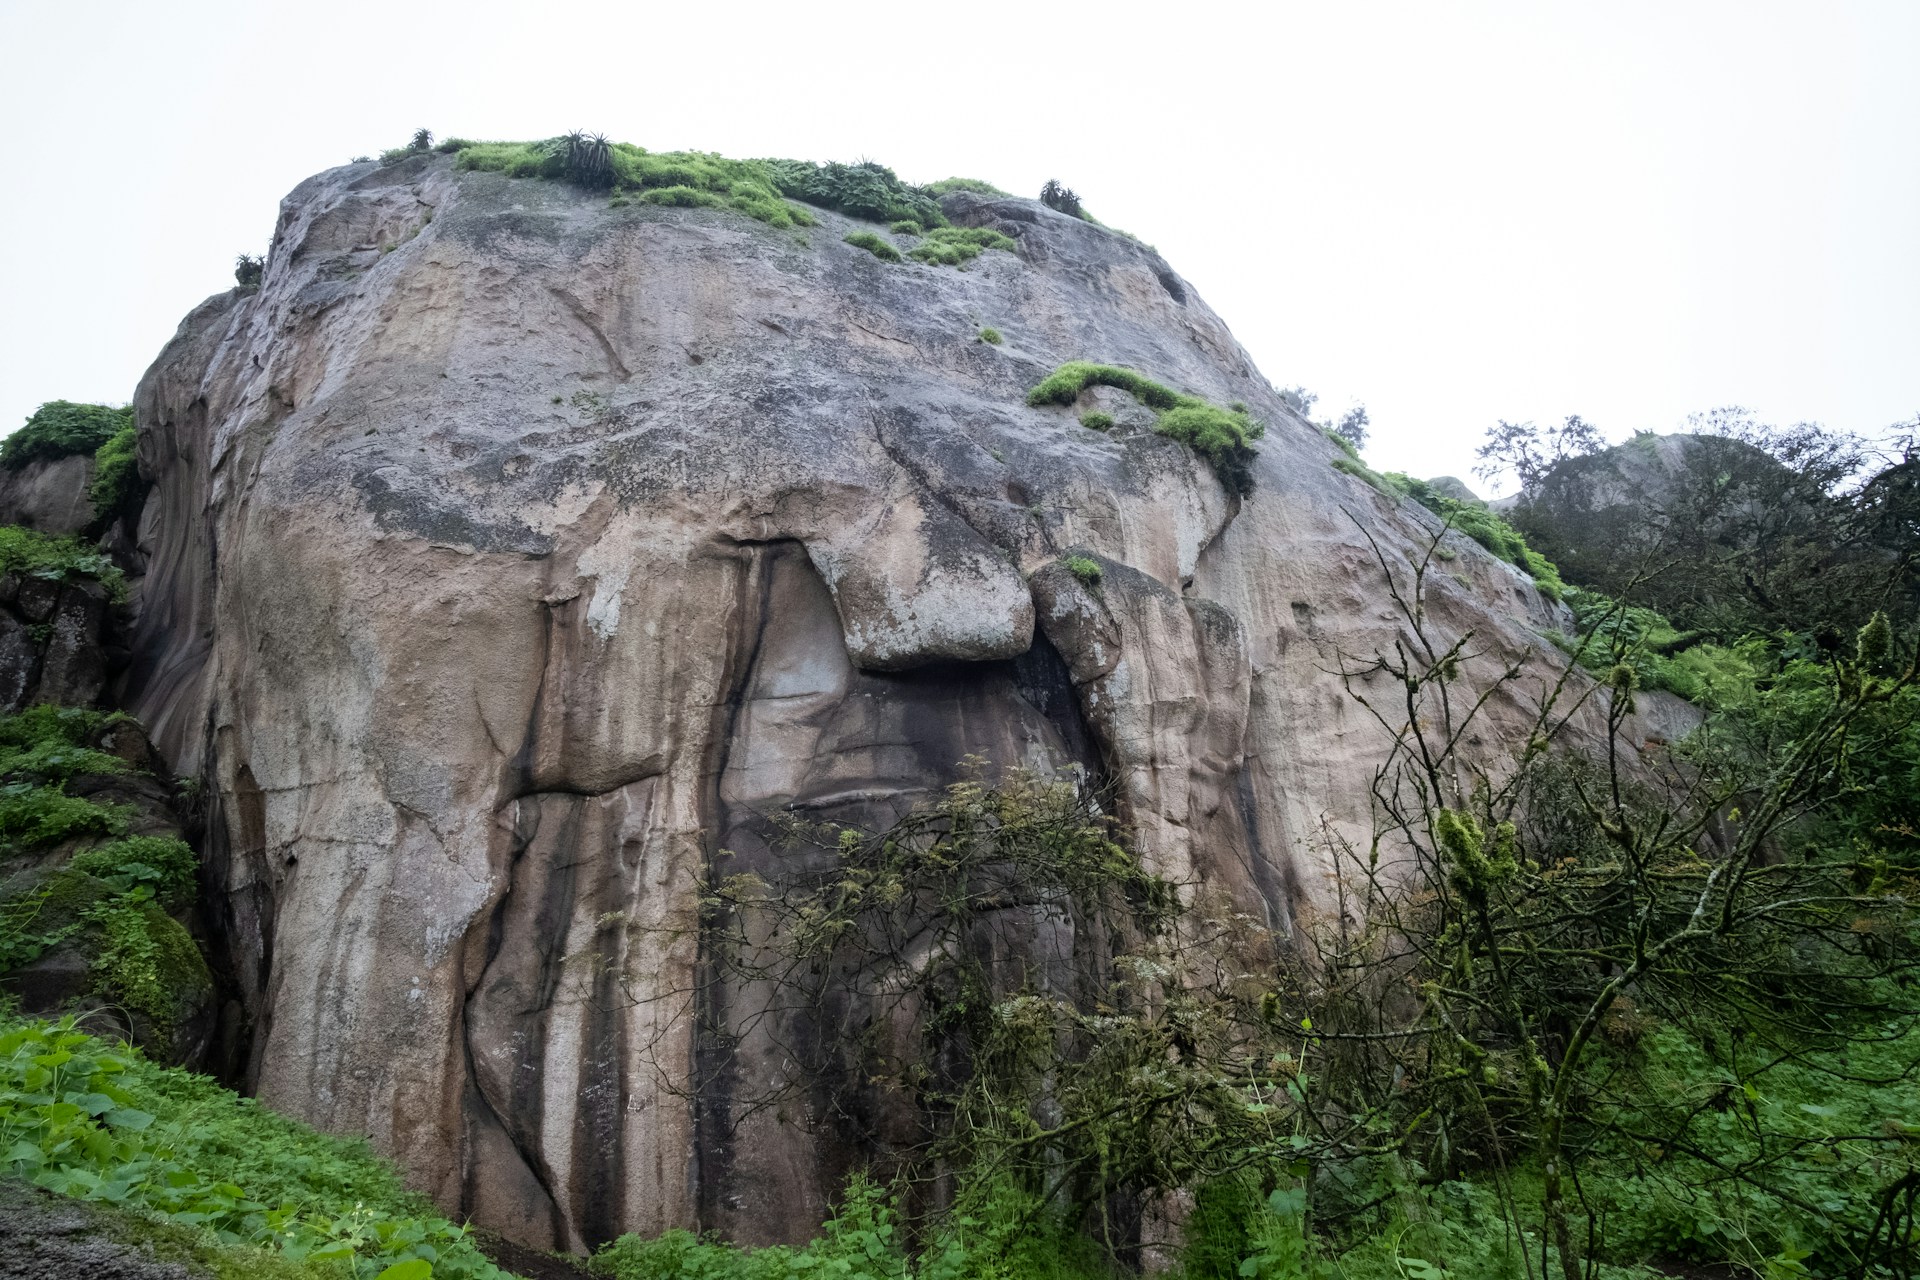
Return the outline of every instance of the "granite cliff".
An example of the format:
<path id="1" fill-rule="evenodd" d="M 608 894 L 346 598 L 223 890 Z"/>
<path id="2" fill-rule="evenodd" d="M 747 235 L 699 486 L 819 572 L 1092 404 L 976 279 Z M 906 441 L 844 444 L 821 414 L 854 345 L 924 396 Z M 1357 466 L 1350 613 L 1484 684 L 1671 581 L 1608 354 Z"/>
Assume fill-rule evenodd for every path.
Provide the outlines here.
<path id="1" fill-rule="evenodd" d="M 134 637 L 122 695 L 176 772 L 205 779 L 209 886 L 242 1021 L 231 1070 L 271 1105 L 334 1131 L 367 1133 L 443 1205 L 522 1242 L 557 1248 L 694 1223 L 749 1241 L 805 1237 L 856 1151 L 807 1107 L 742 1108 L 750 1082 L 697 1071 L 698 1031 L 766 1041 L 737 1071 L 781 1072 L 775 1032 L 747 1028 L 747 991 L 693 998 L 700 959 L 697 884 L 722 850 L 777 884 L 783 855 L 765 815 L 786 811 L 880 826 L 955 777 L 964 758 L 1082 771 L 1108 784 L 1150 868 L 1222 891 L 1285 933 L 1330 909 L 1322 826 L 1364 839 L 1380 735 L 1341 687 L 1341 655 L 1370 655 L 1402 634 L 1374 550 L 1395 561 L 1429 540 L 1438 522 L 1331 465 L 1340 451 L 1288 408 L 1198 294 L 1146 245 L 1031 201 L 951 193 L 944 216 L 1012 238 L 963 269 L 884 260 L 842 238 L 866 225 L 822 210 L 813 229 L 777 228 L 726 209 L 661 207 L 419 158 L 330 170 L 285 199 L 262 283 L 211 299 L 190 314 L 137 391 L 140 470 L 153 487 L 139 522 Z M 1236 495 L 1125 392 L 1098 387 L 1072 406 L 1029 407 L 1027 390 L 1072 359 L 1116 363 L 1265 422 L 1250 495 Z M 1482 674 L 1536 651 L 1557 610 L 1524 575 L 1453 534 L 1427 605 L 1441 630 L 1472 631 Z M 1522 687 L 1509 685 L 1486 724 L 1523 725 Z"/>

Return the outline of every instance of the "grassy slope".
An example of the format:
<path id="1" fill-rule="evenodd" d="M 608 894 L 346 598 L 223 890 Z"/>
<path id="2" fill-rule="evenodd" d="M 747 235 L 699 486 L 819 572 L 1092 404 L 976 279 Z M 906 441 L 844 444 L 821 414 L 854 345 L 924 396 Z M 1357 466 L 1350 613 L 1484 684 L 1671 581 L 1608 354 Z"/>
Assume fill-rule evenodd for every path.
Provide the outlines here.
<path id="1" fill-rule="evenodd" d="M 501 1280 L 506 1276 L 477 1250 L 465 1231 L 405 1189 L 395 1169 L 359 1143 L 328 1137 L 187 1071 L 157 1066 L 132 1049 L 80 1033 L 69 1022 L 0 1018 L 0 1171 L 44 1188 L 104 1205 L 165 1226 L 161 1236 L 204 1253 L 219 1275 L 245 1276 L 278 1274 L 411 1280 Z"/>

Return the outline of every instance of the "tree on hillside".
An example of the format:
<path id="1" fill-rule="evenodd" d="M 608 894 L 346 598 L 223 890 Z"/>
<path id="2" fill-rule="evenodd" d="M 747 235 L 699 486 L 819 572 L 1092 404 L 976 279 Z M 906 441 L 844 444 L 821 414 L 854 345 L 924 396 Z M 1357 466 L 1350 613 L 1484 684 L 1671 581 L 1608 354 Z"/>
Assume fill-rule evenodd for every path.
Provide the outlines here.
<path id="1" fill-rule="evenodd" d="M 1597 428 L 1576 415 L 1570 415 L 1559 426 L 1541 429 L 1532 422 L 1513 423 L 1502 420 L 1487 431 L 1485 441 L 1475 453 L 1480 460 L 1474 474 L 1489 480 L 1510 473 L 1518 479 L 1524 492 L 1530 490 L 1558 465 L 1572 458 L 1590 455 L 1602 450 L 1606 445 Z"/>
<path id="2" fill-rule="evenodd" d="M 1691 417 L 1691 432 L 1664 437 L 1645 432 L 1615 449 L 1597 450 L 1576 418 L 1550 439 L 1504 422 L 1490 432 L 1480 456 L 1520 474 L 1524 489 L 1509 518 L 1535 548 L 1557 564 L 1567 580 L 1617 597 L 1635 582 L 1636 600 L 1665 613 L 1684 629 L 1727 640 L 1749 632 L 1845 633 L 1856 629 L 1877 609 L 1905 622 L 1914 612 L 1913 464 L 1909 456 L 1862 481 L 1870 456 L 1859 437 L 1806 422 L 1783 427 L 1763 423 L 1746 410 L 1729 408 Z"/>
<path id="3" fill-rule="evenodd" d="M 1281 400 L 1302 418 L 1323 430 L 1344 440 L 1357 451 L 1365 447 L 1369 435 L 1370 419 L 1368 411 L 1363 404 L 1356 404 L 1337 420 L 1313 418 L 1313 410 L 1319 397 L 1303 386 L 1294 386 L 1279 390 Z"/>

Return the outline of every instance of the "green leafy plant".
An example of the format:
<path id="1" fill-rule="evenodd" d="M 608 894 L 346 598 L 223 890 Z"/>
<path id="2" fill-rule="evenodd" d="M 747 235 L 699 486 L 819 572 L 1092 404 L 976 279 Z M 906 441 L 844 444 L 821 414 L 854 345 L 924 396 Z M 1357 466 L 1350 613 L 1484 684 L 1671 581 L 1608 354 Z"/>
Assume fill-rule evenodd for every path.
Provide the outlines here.
<path id="1" fill-rule="evenodd" d="M 1101 431 L 1109 431 L 1115 424 L 1115 420 L 1112 415 L 1101 411 L 1090 411 L 1081 415 L 1079 420 L 1082 426 L 1092 430 Z"/>
<path id="2" fill-rule="evenodd" d="M 165 907 L 176 909 L 188 905 L 195 897 L 198 858 L 189 845 L 174 836 L 132 836 L 115 840 L 79 854 L 69 864 L 74 871 L 90 875 L 122 893 L 142 887 Z"/>
<path id="3" fill-rule="evenodd" d="M 71 1019 L 54 1023 L 12 1018 L 0 1020 L 0 1168 L 48 1190 L 139 1212 L 197 1231 L 219 1245 L 264 1251 L 339 1276 L 394 1280 L 507 1280 L 466 1234 L 404 1190 L 395 1171 L 358 1144 L 324 1137 L 186 1071 L 158 1067 L 127 1046 L 113 1046 L 76 1030 Z"/>
<path id="4" fill-rule="evenodd" d="M 963 228 L 947 226 L 928 231 L 921 243 L 909 251 L 908 256 L 931 265 L 961 266 L 979 256 L 984 249 L 996 249 L 1008 252 L 1016 251 L 1016 243 L 1012 238 L 987 228 Z"/>
<path id="5" fill-rule="evenodd" d="M 127 591 L 124 575 L 108 556 L 72 537 L 54 537 L 18 526 L 0 526 L 0 573 L 21 573 L 56 581 L 87 578 L 100 582 L 107 590 L 110 601 L 125 602 Z"/>
<path id="6" fill-rule="evenodd" d="M 0 783 L 0 848 L 27 849 L 51 844 L 82 835 L 118 835 L 126 829 L 126 818 L 118 808 L 99 805 L 79 797 L 68 796 L 58 788 L 27 783 Z"/>
<path id="7" fill-rule="evenodd" d="M 138 433 L 130 421 L 99 446 L 95 454 L 94 472 L 89 484 L 88 497 L 94 511 L 94 525 L 103 527 L 117 517 L 132 514 L 145 495 L 138 469 L 137 455 Z"/>
<path id="8" fill-rule="evenodd" d="M 978 339 L 982 342 L 992 345 L 1002 345 L 1003 337 L 998 329 L 991 327 L 984 327 L 979 330 Z"/>
<path id="9" fill-rule="evenodd" d="M 1184 443 L 1207 460 L 1229 493 L 1243 496 L 1253 491 L 1252 462 L 1257 453 L 1252 444 L 1263 436 L 1265 427 L 1243 411 L 1222 408 L 1197 397 L 1177 392 L 1129 368 L 1086 362 L 1070 362 L 1061 366 L 1028 393 L 1028 405 L 1072 405 L 1089 386 L 1103 385 L 1125 390 L 1145 405 L 1158 411 L 1154 430 Z"/>
<path id="10" fill-rule="evenodd" d="M 92 455 L 113 436 L 132 422 L 132 408 L 56 400 L 41 405 L 26 421 L 24 425 L 0 442 L 0 466 L 17 471 L 33 461 L 50 461 L 77 454 Z"/>
<path id="11" fill-rule="evenodd" d="M 896 247 L 873 232 L 857 231 L 846 234 L 843 238 L 844 242 L 857 248 L 863 249 L 885 262 L 896 263 L 903 261 L 902 256 Z"/>
<path id="12" fill-rule="evenodd" d="M 1090 587 L 1097 587 L 1102 580 L 1103 570 L 1098 562 L 1086 556 L 1077 555 L 1066 558 L 1063 563 L 1072 575 L 1083 584 Z"/>
<path id="13" fill-rule="evenodd" d="M 0 718 L 0 782 L 63 785 L 77 773 L 117 774 L 129 771 L 125 762 L 116 756 L 93 748 L 88 743 L 123 717 L 88 709 L 42 704 Z"/>
<path id="14" fill-rule="evenodd" d="M 242 289 L 258 289 L 263 281 L 265 266 L 265 258 L 261 255 L 251 255 L 242 253 L 236 256 L 234 270 L 235 284 Z"/>

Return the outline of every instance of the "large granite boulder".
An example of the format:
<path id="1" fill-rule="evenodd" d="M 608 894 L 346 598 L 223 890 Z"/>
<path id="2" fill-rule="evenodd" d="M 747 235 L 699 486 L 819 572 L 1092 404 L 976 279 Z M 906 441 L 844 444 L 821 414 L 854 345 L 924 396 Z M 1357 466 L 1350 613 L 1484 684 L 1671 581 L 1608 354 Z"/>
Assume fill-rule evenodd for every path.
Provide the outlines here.
<path id="1" fill-rule="evenodd" d="M 213 298 L 191 314 L 138 390 L 141 468 L 155 485 L 141 522 L 138 625 L 126 700 L 180 771 L 207 779 L 210 873 L 249 1031 L 242 1072 L 266 1103 L 333 1131 L 367 1133 L 443 1205 L 528 1244 L 578 1247 L 623 1231 L 696 1224 L 752 1241 L 809 1235 L 849 1159 L 845 1134 L 801 1105 L 747 1109 L 754 1082 L 696 1070 L 695 1015 L 728 1030 L 742 995 L 701 986 L 696 884 L 722 849 L 777 881 L 783 856 L 764 819 L 775 810 L 880 825 L 957 776 L 962 758 L 1084 769 L 1111 782 L 1150 867 L 1217 887 L 1286 932 L 1331 909 L 1323 830 L 1364 840 L 1380 733 L 1341 688 L 1342 655 L 1369 655 L 1403 633 L 1368 536 L 1396 563 L 1431 536 L 1434 520 L 1331 467 L 1337 448 L 1291 412 L 1192 288 L 1146 245 L 1026 200 L 949 196 L 949 217 L 1015 238 L 966 269 L 887 263 L 841 239 L 856 223 L 828 213 L 812 231 L 777 230 L 726 210 L 609 206 L 605 196 L 418 159 L 319 174 L 285 200 L 262 287 Z M 1267 425 L 1251 497 L 1237 498 L 1126 396 L 1103 388 L 1075 407 L 1028 408 L 1024 394 L 1062 361 L 1118 362 L 1219 404 L 1244 400 Z M 1535 650 L 1557 613 L 1522 574 L 1450 534 L 1452 560 L 1430 585 L 1430 619 L 1450 635 L 1472 628 L 1482 677 Z M 1490 704 L 1489 741 L 1531 714 L 1518 686 Z M 1061 565 L 1070 552 L 1102 566 L 1097 590 Z M 1119 418 L 1108 433 L 1078 424 L 1096 406 Z"/>
<path id="2" fill-rule="evenodd" d="M 0 467 L 0 524 L 20 525 L 51 536 L 83 533 L 96 517 L 88 491 L 95 465 L 92 454 L 80 453 L 49 459 L 34 459 L 16 468 Z"/>

